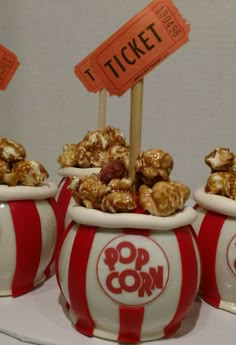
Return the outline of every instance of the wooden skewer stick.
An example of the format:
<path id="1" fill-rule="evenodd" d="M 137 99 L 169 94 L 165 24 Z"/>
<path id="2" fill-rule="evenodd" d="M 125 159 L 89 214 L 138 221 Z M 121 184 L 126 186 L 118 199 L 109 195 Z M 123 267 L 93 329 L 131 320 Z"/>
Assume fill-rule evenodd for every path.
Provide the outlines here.
<path id="1" fill-rule="evenodd" d="M 129 176 L 133 181 L 135 177 L 135 164 L 137 157 L 140 152 L 141 148 L 142 123 L 142 119 L 143 97 L 143 79 L 134 85 L 131 89 L 131 97 L 130 120 L 130 136 L 129 159 Z"/>
<path id="2" fill-rule="evenodd" d="M 102 130 L 105 128 L 106 124 L 106 116 L 107 98 L 107 92 L 105 88 L 102 88 L 99 92 L 99 104 L 98 121 L 98 128 Z"/>

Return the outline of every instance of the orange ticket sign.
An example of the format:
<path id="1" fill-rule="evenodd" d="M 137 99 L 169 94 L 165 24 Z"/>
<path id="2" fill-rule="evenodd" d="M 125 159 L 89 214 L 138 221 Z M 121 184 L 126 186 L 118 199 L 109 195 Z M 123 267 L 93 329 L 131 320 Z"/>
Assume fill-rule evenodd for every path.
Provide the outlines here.
<path id="1" fill-rule="evenodd" d="M 160 63 L 188 41 L 188 34 L 191 28 L 182 17 L 178 10 L 170 0 L 154 0 L 147 6 L 132 18 L 123 26 L 97 48 L 91 56 L 91 61 L 93 69 L 96 74 L 103 82 L 104 86 L 111 95 L 116 95 L 120 96 L 140 80 Z"/>
<path id="2" fill-rule="evenodd" d="M 4 90 L 6 89 L 14 74 L 19 65 L 19 62 L 16 55 L 11 52 L 6 48 L 4 46 L 0 45 L 0 90 Z"/>
<path id="3" fill-rule="evenodd" d="M 74 71 L 76 75 L 84 85 L 87 89 L 89 92 L 93 92 L 95 93 L 99 91 L 99 90 L 103 88 L 103 84 L 101 80 L 97 77 L 91 66 L 90 59 L 91 56 L 89 55 L 79 63 L 75 66 Z"/>

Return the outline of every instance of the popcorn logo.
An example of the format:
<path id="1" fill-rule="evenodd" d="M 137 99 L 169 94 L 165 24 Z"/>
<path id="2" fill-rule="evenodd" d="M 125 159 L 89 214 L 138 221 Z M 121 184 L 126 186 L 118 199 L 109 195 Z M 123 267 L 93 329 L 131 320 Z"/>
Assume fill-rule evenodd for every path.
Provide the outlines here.
<path id="1" fill-rule="evenodd" d="M 160 245 L 148 237 L 137 235 L 121 235 L 109 242 L 103 249 L 99 256 L 97 263 L 97 275 L 99 283 L 104 292 L 112 299 L 121 304 L 128 305 L 141 305 L 149 303 L 158 297 L 165 290 L 169 277 L 169 263 L 166 255 Z"/>
<path id="2" fill-rule="evenodd" d="M 230 269 L 235 276 L 236 276 L 236 236 L 235 234 L 231 240 L 230 241 L 227 250 L 227 262 L 230 268 Z"/>

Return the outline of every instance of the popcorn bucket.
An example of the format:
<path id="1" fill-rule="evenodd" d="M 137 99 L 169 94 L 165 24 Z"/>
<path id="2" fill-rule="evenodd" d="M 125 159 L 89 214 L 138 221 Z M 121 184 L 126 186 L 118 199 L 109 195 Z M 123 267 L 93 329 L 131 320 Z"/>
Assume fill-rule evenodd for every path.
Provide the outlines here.
<path id="1" fill-rule="evenodd" d="M 200 279 L 200 264 L 197 246 L 189 225 L 197 215 L 192 208 L 187 207 L 181 212 L 168 217 L 158 217 L 136 213 L 112 214 L 71 204 L 69 208 L 69 214 L 73 220 L 63 234 L 56 258 L 56 273 L 59 286 L 67 304 L 69 315 L 76 329 L 85 335 L 123 342 L 135 342 L 144 341 L 171 336 L 180 326 L 182 321 L 188 313 L 194 301 L 197 292 Z"/>
<path id="2" fill-rule="evenodd" d="M 44 183 L 37 187 L 19 186 L 10 187 L 5 185 L 0 186 L 1 203 L 0 204 L 0 296 L 10 295 L 16 297 L 26 293 L 32 290 L 50 276 L 51 272 L 51 268 L 54 258 L 56 247 L 62 232 L 62 225 L 56 203 L 54 198 L 58 190 L 56 185 L 52 183 Z"/>
<path id="3" fill-rule="evenodd" d="M 98 173 L 100 170 L 100 168 L 84 168 L 66 167 L 68 168 L 63 168 L 59 169 L 58 173 L 62 178 L 58 186 L 58 192 L 56 197 L 57 203 L 61 213 L 62 218 L 64 221 L 65 227 L 67 227 L 71 220 L 71 219 L 68 213 L 68 207 L 71 202 L 72 202 L 72 198 L 70 190 L 69 191 L 68 186 L 70 182 L 70 178 L 75 177 L 80 177 L 92 174 L 93 173 Z"/>
<path id="4" fill-rule="evenodd" d="M 213 306 L 236 314 L 236 201 L 227 198 L 222 196 L 209 194 L 205 193 L 204 188 L 200 188 L 195 191 L 193 197 L 197 204 L 195 207 L 198 216 L 192 225 L 197 235 L 197 239 L 202 263 L 202 277 L 200 287 L 201 298 Z"/>

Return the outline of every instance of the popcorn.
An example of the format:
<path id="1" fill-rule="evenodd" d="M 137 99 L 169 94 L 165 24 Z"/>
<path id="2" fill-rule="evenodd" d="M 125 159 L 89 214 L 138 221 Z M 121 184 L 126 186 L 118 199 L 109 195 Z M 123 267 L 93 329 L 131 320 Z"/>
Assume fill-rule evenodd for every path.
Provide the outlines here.
<path id="1" fill-rule="evenodd" d="M 25 148 L 20 144 L 6 138 L 0 137 L 0 183 L 10 186 L 22 185 L 27 186 L 38 186 L 49 176 L 48 173 L 42 164 L 36 161 L 32 160 L 25 160 L 26 154 Z"/>
<path id="2" fill-rule="evenodd" d="M 116 192 L 110 193 L 103 198 L 101 205 L 101 210 L 105 212 L 117 213 L 124 212 L 129 212 L 135 209 L 136 207 L 135 197 L 133 193 L 129 191 L 119 191 L 121 192 Z"/>
<path id="3" fill-rule="evenodd" d="M 91 161 L 92 153 L 90 150 L 90 149 L 89 145 L 87 141 L 84 140 L 76 146 L 75 155 L 75 166 L 77 166 L 83 168 L 87 168 L 91 166 Z"/>
<path id="4" fill-rule="evenodd" d="M 8 138 L 2 138 L 1 136 L 0 143 L 0 159 L 2 159 L 7 162 L 13 162 L 17 161 L 24 160 L 26 156 L 26 153 L 24 147 L 20 144 L 13 141 L 6 139 Z"/>
<path id="5" fill-rule="evenodd" d="M 229 171 L 235 163 L 235 157 L 233 153 L 227 148 L 224 148 L 218 147 L 208 155 L 205 157 L 205 161 L 208 166 L 210 167 L 212 172 L 221 171 Z"/>
<path id="6" fill-rule="evenodd" d="M 77 160 L 76 147 L 78 145 L 74 144 L 65 144 L 63 147 L 63 152 L 58 159 L 59 164 L 65 167 L 68 167 L 76 165 Z"/>
<path id="7" fill-rule="evenodd" d="M 150 186 L 154 184 L 155 182 L 163 180 L 168 180 L 173 167 L 173 160 L 171 156 L 163 150 L 157 149 L 150 149 L 138 155 L 136 163 L 136 172 L 140 178 L 143 183 Z"/>
<path id="8" fill-rule="evenodd" d="M 92 174 L 92 175 L 74 179 L 70 185 L 69 184 L 69 188 L 71 191 L 72 195 L 77 203 L 80 205 L 83 205 L 88 208 L 100 209 L 101 207 L 101 202 L 104 195 L 110 191 L 110 188 L 104 184 L 103 184 L 98 175 L 94 174 Z"/>
<path id="9" fill-rule="evenodd" d="M 57 160 L 61 167 L 78 167 L 83 168 L 96 167 L 100 167 L 114 159 L 122 158 L 128 155 L 128 147 L 126 144 L 125 138 L 118 128 L 114 128 L 110 126 L 104 128 L 104 130 L 88 131 L 84 137 L 82 141 L 77 144 L 68 144 L 63 146 L 63 153 L 59 155 Z"/>
<path id="10" fill-rule="evenodd" d="M 136 164 L 136 174 L 134 182 L 128 176 L 128 156 L 125 156 L 121 159 L 117 159 L 107 163 L 102 167 L 100 173 L 75 179 L 71 183 L 69 187 L 76 202 L 80 205 L 90 208 L 94 208 L 106 212 L 114 213 L 125 212 L 131 212 L 136 209 L 139 201 L 141 207 L 145 212 L 155 216 L 168 216 L 183 209 L 185 203 L 189 197 L 190 191 L 188 187 L 177 182 L 169 181 L 169 176 L 173 166 L 173 160 L 171 156 L 163 150 L 155 149 L 150 149 L 140 154 L 137 159 Z M 140 178 L 143 184 L 138 189 Z"/>
<path id="11" fill-rule="evenodd" d="M 121 132 L 120 129 L 112 127 L 113 126 L 108 126 L 105 128 L 105 132 L 108 136 L 109 145 L 110 147 L 117 146 L 126 146 L 126 141 L 124 136 Z"/>
<path id="12" fill-rule="evenodd" d="M 236 200 L 236 175 L 229 172 L 215 172 L 210 175 L 207 181 L 205 188 L 206 193 L 221 195 L 231 199 Z"/>
<path id="13" fill-rule="evenodd" d="M 109 139 L 107 133 L 102 131 L 103 130 L 98 130 L 94 131 L 88 131 L 84 138 L 88 143 L 91 149 L 98 150 L 106 150 L 108 146 L 108 141 Z"/>
<path id="14" fill-rule="evenodd" d="M 190 191 L 188 187 L 184 185 L 174 181 L 162 181 L 155 183 L 152 189 L 145 185 L 143 185 L 139 188 L 140 204 L 143 209 L 149 213 L 156 216 L 168 216 L 174 213 L 174 212 L 183 210 L 185 203 L 189 197 Z"/>
<path id="15" fill-rule="evenodd" d="M 14 166 L 13 171 L 15 172 L 18 179 L 18 184 L 26 186 L 37 186 L 41 184 L 45 179 L 49 177 L 48 173 L 42 164 L 34 160 L 31 160 L 27 161 L 23 161 L 17 162 Z"/>
<path id="16" fill-rule="evenodd" d="M 4 183 L 4 177 L 5 175 L 10 173 L 11 172 L 11 168 L 9 163 L 2 159 L 0 159 L 0 183 Z"/>
<path id="17" fill-rule="evenodd" d="M 207 180 L 205 187 L 205 192 L 207 193 L 219 195 L 224 196 L 231 199 L 236 200 L 236 155 L 227 148 L 216 147 L 210 154 L 205 157 L 205 161 L 207 165 L 211 168 L 211 173 Z"/>

